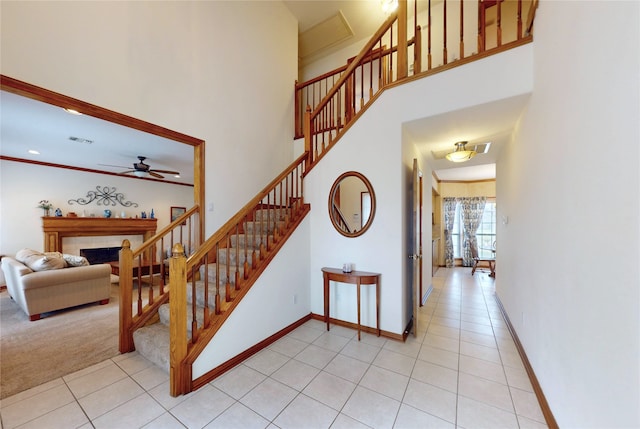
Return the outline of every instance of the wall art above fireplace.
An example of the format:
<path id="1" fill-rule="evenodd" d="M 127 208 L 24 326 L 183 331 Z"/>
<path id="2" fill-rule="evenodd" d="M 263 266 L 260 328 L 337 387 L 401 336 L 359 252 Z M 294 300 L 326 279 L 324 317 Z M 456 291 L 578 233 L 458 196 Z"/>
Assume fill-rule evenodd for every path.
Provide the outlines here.
<path id="1" fill-rule="evenodd" d="M 116 192 L 116 188 L 107 186 L 101 188 L 98 184 L 95 191 L 92 190 L 88 191 L 85 198 L 71 199 L 67 201 L 71 205 L 75 202 L 83 206 L 95 201 L 97 205 L 112 206 L 119 204 L 125 207 L 138 207 L 138 204 L 130 201 L 124 201 L 124 194 Z"/>

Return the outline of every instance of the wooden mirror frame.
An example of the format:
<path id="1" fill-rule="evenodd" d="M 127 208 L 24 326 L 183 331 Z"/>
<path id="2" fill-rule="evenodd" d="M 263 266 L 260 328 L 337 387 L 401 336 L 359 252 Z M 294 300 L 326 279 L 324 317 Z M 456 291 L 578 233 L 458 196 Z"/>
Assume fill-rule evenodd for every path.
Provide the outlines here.
<path id="1" fill-rule="evenodd" d="M 348 171 L 339 176 L 335 181 L 330 191 L 328 201 L 328 208 L 330 220 L 337 231 L 344 236 L 349 237 L 358 237 L 362 235 L 368 230 L 372 223 L 375 215 L 376 207 L 376 197 L 372 186 L 368 179 L 365 176 L 358 172 L 352 171 Z M 345 220 L 341 214 L 334 209 L 336 196 L 343 180 L 350 177 L 359 178 L 365 186 L 370 196 L 371 205 L 370 214 L 366 222 L 360 230 L 351 232 L 343 227 Z M 361 212 L 362 210 L 362 202 L 361 204 Z"/>

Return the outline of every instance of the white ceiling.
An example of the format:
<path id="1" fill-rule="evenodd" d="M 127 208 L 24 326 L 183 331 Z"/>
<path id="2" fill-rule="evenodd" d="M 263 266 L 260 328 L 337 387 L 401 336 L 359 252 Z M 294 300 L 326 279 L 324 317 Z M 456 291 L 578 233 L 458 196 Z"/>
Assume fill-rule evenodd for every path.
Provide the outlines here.
<path id="1" fill-rule="evenodd" d="M 303 65 L 341 49 L 373 34 L 387 18 L 382 10 L 380 0 L 344 0 L 340 1 L 330 0 L 284 0 L 285 5 L 298 20 L 299 35 L 306 35 L 309 30 L 335 16 L 341 12 L 352 35 L 345 38 L 338 34 L 335 28 L 328 26 L 312 36 L 317 40 L 314 46 L 327 46 L 299 58 L 301 64 Z"/>
<path id="2" fill-rule="evenodd" d="M 514 128 L 524 108 L 529 96 L 524 95 L 490 103 L 417 120 L 404 124 L 404 129 L 412 138 L 429 161 L 437 177 L 442 180 L 478 180 L 495 178 L 495 164 L 503 147 L 508 143 Z M 478 144 L 491 143 L 489 153 L 480 153 L 470 160 L 462 164 L 458 163 L 453 163 L 445 159 L 436 159 L 433 154 L 448 149 L 453 151 L 455 142 L 468 141 L 468 147 Z"/>
<path id="3" fill-rule="evenodd" d="M 174 170 L 181 172 L 180 180 L 164 173 L 166 180 L 193 184 L 193 150 L 190 146 L 121 126 L 88 116 L 74 116 L 57 107 L 2 91 L 0 95 L 1 123 L 0 155 L 118 173 L 131 168 L 138 156 L 146 156 L 151 169 Z M 495 178 L 495 164 L 497 156 L 506 142 L 524 106 L 524 100 L 518 98 L 406 123 L 405 128 L 432 164 L 437 177 L 442 180 L 475 180 Z M 304 32 L 341 11 L 354 36 L 307 56 L 314 59 L 331 53 L 374 33 L 385 19 L 379 0 L 284 0 L 285 5 L 299 21 L 299 31 Z M 434 160 L 430 152 L 453 148 L 454 143 L 466 139 L 470 144 L 492 142 L 489 154 L 482 154 L 465 163 L 463 167 L 445 160 Z M 93 144 L 79 143 L 68 140 L 70 136 L 93 140 Z M 29 149 L 39 150 L 40 156 L 28 154 Z"/>
<path id="4" fill-rule="evenodd" d="M 193 150 L 191 146 L 85 115 L 73 115 L 59 107 L 1 90 L 0 95 L 0 138 L 0 154 L 11 157 L 117 173 L 132 169 L 134 162 L 138 162 L 137 156 L 147 156 L 145 163 L 155 169 L 176 171 L 180 172 L 180 178 L 176 178 L 172 175 L 162 174 L 166 180 L 181 183 L 193 184 Z M 69 140 L 71 136 L 94 141 L 90 144 Z M 39 155 L 29 154 L 29 150 L 39 151 Z"/>

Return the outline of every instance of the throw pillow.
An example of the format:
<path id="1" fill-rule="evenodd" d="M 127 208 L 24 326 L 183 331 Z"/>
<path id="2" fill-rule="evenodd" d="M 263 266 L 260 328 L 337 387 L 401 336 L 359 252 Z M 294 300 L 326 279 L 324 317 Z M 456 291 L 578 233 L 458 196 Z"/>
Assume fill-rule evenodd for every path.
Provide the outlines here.
<path id="1" fill-rule="evenodd" d="M 67 265 L 66 261 L 62 258 L 62 254 L 58 252 L 52 252 L 44 253 L 28 249 L 23 249 L 16 254 L 16 259 L 24 264 L 34 271 L 38 271 L 51 270 L 65 268 Z"/>
<path id="2" fill-rule="evenodd" d="M 86 258 L 82 256 L 73 255 L 69 254 L 63 254 L 62 256 L 63 258 L 70 267 L 77 267 L 90 265 L 90 264 Z"/>

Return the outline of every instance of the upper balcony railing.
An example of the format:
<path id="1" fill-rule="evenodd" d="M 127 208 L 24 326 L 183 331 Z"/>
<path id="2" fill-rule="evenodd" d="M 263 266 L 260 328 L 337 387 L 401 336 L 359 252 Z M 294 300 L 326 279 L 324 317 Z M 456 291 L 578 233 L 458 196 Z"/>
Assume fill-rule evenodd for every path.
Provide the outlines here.
<path id="1" fill-rule="evenodd" d="M 382 90 L 409 77 L 420 77 L 435 73 L 521 45 L 532 40 L 532 27 L 538 0 L 515 0 L 443 1 L 417 0 L 411 2 L 413 9 L 412 16 L 408 17 L 407 0 L 400 0 L 397 12 L 392 13 L 370 40 L 365 44 L 358 56 L 352 59 L 344 66 L 303 83 L 295 83 L 295 138 L 305 137 L 305 151 L 309 152 L 308 168 L 312 167 L 334 143 L 359 114 L 364 111 Z"/>

